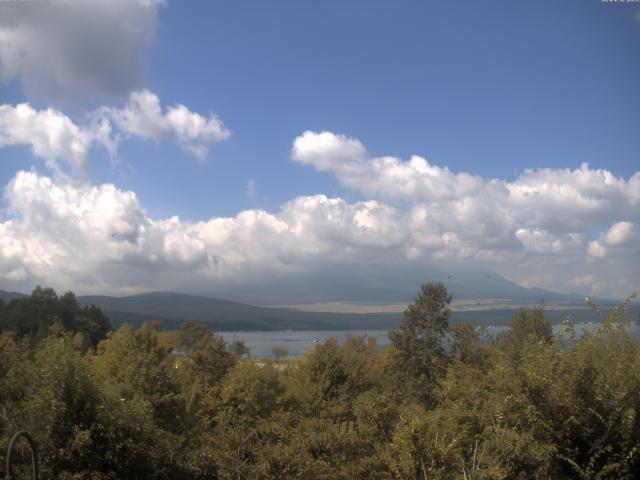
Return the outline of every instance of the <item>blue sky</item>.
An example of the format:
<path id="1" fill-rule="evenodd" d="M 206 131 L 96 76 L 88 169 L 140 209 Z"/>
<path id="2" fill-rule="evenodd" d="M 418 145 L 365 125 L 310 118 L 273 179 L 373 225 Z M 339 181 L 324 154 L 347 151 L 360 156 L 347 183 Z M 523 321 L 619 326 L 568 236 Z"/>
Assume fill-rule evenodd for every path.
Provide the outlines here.
<path id="1" fill-rule="evenodd" d="M 89 115 L 101 106 L 123 110 L 131 92 L 145 89 L 156 94 L 163 109 L 178 103 L 206 118 L 213 111 L 232 135 L 210 142 L 206 159 L 195 159 L 182 145 L 160 137 L 150 140 L 127 130 L 118 146 L 116 166 L 102 146 L 92 143 L 87 155 L 85 185 L 114 184 L 118 191 L 134 192 L 144 214 L 156 222 L 177 215 L 185 224 L 236 215 L 243 210 L 263 210 L 276 216 L 291 199 L 321 194 L 353 204 L 369 200 L 381 202 L 411 217 L 417 210 L 416 195 L 400 199 L 362 186 L 364 180 L 342 177 L 336 162 L 306 158 L 291 160 L 292 143 L 306 131 L 329 132 L 360 141 L 371 159 L 388 155 L 406 163 L 413 154 L 426 158 L 430 165 L 483 178 L 483 182 L 517 182 L 525 170 L 549 169 L 545 178 L 560 178 L 553 172 L 589 165 L 589 172 L 606 170 L 630 185 L 621 187 L 631 200 L 605 211 L 575 211 L 580 226 L 554 229 L 548 220 L 514 222 L 494 240 L 508 250 L 509 260 L 493 247 L 456 257 L 511 274 L 513 280 L 563 290 L 584 288 L 543 276 L 513 272 L 513 267 L 527 262 L 553 264 L 548 248 L 527 244 L 518 258 L 510 242 L 528 235 L 560 244 L 574 234 L 582 236 L 572 266 L 573 277 L 584 277 L 585 290 L 608 290 L 598 278 L 603 266 L 585 267 L 589 258 L 623 244 L 605 236 L 620 222 L 627 243 L 637 235 L 638 206 L 632 180 L 640 165 L 640 5 L 632 2 L 566 1 L 511 2 L 486 0 L 473 2 L 399 1 L 158 2 L 152 7 L 127 7 L 141 33 L 119 43 L 115 27 L 112 59 L 103 38 L 79 29 L 87 45 L 67 53 L 68 39 L 60 32 L 60 48 L 44 56 L 41 45 L 13 40 L 35 64 L 19 63 L 9 54 L 16 25 L 38 25 L 38 5 L 57 11 L 60 7 L 55 0 L 34 3 L 29 12 L 18 5 L 0 5 L 10 20 L 0 24 L 0 41 L 1 103 L 12 106 L 29 101 L 37 112 L 49 107 L 87 129 Z M 20 170 L 34 168 L 39 176 L 50 176 L 56 184 L 79 186 L 62 158 L 57 172 L 29 151 L 34 145 L 23 137 L 5 143 L 0 152 L 0 184 L 8 185 Z M 402 259 L 413 258 L 414 247 L 430 235 L 456 234 L 462 245 L 466 241 L 454 225 L 439 223 L 416 240 L 402 245 Z M 18 283 L 46 280 L 48 275 L 32 267 Z M 28 215 L 9 199 L 7 219 Z M 426 263 L 448 258 L 416 247 Z M 85 0 L 90 7 L 77 14 L 89 18 L 101 2 Z M 598 185 L 587 186 L 578 179 L 581 195 L 600 190 Z M 626 271 L 624 284 L 637 281 L 638 270 Z M 74 84 L 75 72 L 93 77 Z M 80 278 L 69 274 L 69 286 L 77 286 Z M 57 38 L 55 16 L 47 24 Z M 255 194 L 247 195 L 248 182 L 255 184 Z M 145 289 L 142 279 L 130 289 Z M 112 11 L 104 22 L 119 19 Z M 218 257 L 207 245 L 209 259 Z M 59 30 L 81 28 L 62 24 Z M 514 212 L 506 212 L 505 218 L 519 217 Z M 109 119 L 116 126 L 116 112 Z"/>
<path id="2" fill-rule="evenodd" d="M 463 170 L 490 177 L 513 178 L 516 171 L 539 167 L 577 167 L 583 162 L 629 176 L 640 163 L 640 58 L 640 27 L 632 9 L 593 2 L 396 2 L 206 2 L 197 7 L 191 2 L 173 3 L 160 12 L 162 27 L 148 67 L 152 90 L 161 92 L 167 103 L 180 102 L 216 111 L 234 131 L 234 138 L 218 150 L 202 185 L 218 214 L 229 215 L 254 205 L 244 197 L 242 186 L 255 177 L 260 194 L 269 197 L 273 208 L 294 195 L 331 191 L 331 181 L 287 161 L 292 138 L 307 129 L 338 131 L 361 139 L 373 154 L 406 157 L 418 153 L 455 171 Z M 211 210 L 191 211 L 195 204 L 188 202 L 181 214 L 200 218 Z M 171 203 L 157 213 L 170 215 L 175 205 Z M 199 178 L 196 168 L 185 181 Z M 166 188 L 171 188 L 173 175 L 167 175 Z"/>

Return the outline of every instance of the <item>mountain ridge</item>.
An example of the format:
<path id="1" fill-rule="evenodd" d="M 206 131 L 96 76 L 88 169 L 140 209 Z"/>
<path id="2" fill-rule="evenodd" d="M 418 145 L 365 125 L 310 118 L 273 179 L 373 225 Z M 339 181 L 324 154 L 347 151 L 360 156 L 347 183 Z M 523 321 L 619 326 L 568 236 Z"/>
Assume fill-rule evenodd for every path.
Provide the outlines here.
<path id="1" fill-rule="evenodd" d="M 234 287 L 211 294 L 197 294 L 168 291 L 152 291 L 122 296 L 96 295 L 77 295 L 78 301 L 83 306 L 95 304 L 111 317 L 114 327 L 127 323 L 137 325 L 150 320 L 159 320 L 165 328 L 174 329 L 187 320 L 204 324 L 215 330 L 351 330 L 396 328 L 403 316 L 401 309 L 383 312 L 333 311 L 298 309 L 282 300 L 299 300 L 298 305 L 329 300 L 386 305 L 393 303 L 399 305 L 412 303 L 421 283 L 445 279 L 444 284 L 455 300 L 463 301 L 471 299 L 488 299 L 505 299 L 511 301 L 509 306 L 496 301 L 490 308 L 468 307 L 463 311 L 454 309 L 451 323 L 470 322 L 475 324 L 498 325 L 508 323 L 516 307 L 541 302 L 559 302 L 567 305 L 562 311 L 548 311 L 549 318 L 555 323 L 560 322 L 568 315 L 591 318 L 584 310 L 584 297 L 574 294 L 565 294 L 536 287 L 523 287 L 491 271 L 458 267 L 447 268 L 433 267 L 426 270 L 412 267 L 405 275 L 391 278 L 382 274 L 372 266 L 369 277 L 347 272 L 342 276 L 328 275 L 309 278 L 303 275 L 296 278 L 276 279 L 268 285 Z M 5 302 L 27 296 L 18 292 L 5 292 L 0 290 L 0 298 Z M 610 300 L 595 301 L 600 305 L 611 304 Z"/>

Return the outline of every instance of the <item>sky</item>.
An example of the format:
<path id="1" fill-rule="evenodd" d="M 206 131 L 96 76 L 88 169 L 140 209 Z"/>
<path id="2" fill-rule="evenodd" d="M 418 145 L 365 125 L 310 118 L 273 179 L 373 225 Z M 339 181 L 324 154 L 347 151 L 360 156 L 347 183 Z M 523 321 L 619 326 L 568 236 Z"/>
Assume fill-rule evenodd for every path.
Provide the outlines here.
<path id="1" fill-rule="evenodd" d="M 584 0 L 512 2 L 502 1 L 316 1 L 28 0 L 0 4 L 0 289 L 26 291 L 38 283 L 81 293 L 128 294 L 156 289 L 215 294 L 231 287 L 256 289 L 315 277 L 398 278 L 410 272 L 461 266 L 495 272 L 524 286 L 622 299 L 640 288 L 640 3 Z"/>

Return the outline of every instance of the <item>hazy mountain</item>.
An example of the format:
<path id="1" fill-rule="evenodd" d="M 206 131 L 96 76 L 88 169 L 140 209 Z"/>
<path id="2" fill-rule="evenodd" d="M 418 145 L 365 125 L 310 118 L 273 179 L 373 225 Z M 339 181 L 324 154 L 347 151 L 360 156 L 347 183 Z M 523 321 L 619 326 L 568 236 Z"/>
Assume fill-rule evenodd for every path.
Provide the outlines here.
<path id="1" fill-rule="evenodd" d="M 27 295 L 22 293 L 16 292 L 11 292 L 0 290 L 0 300 L 5 303 L 7 303 L 11 301 L 12 300 L 24 297 L 28 296 Z"/>
<path id="2" fill-rule="evenodd" d="M 236 302 L 197 296 L 165 292 L 154 292 L 144 294 L 121 297 L 95 296 L 80 296 L 79 301 L 83 304 L 93 304 L 98 306 L 109 315 L 116 326 L 125 322 L 135 324 L 154 319 L 161 320 L 165 328 L 176 328 L 186 319 L 206 324 L 215 330 L 337 330 L 390 329 L 398 326 L 402 318 L 402 313 L 376 313 L 372 314 L 309 312 L 279 308 L 258 307 Z M 468 311 L 453 311 L 451 324 L 467 322 L 478 325 L 505 325 L 509 323 L 514 313 L 514 309 L 501 308 L 494 310 Z M 598 315 L 593 311 L 578 307 L 562 310 L 546 310 L 546 316 L 554 323 L 560 323 L 568 316 L 579 322 L 598 321 Z M 638 314 L 638 307 L 634 307 L 634 319 Z"/>
<path id="3" fill-rule="evenodd" d="M 165 328 L 178 328 L 183 321 L 190 320 L 205 324 L 215 330 L 337 330 L 394 329 L 402 319 L 402 313 L 339 313 L 311 312 L 280 308 L 259 307 L 237 302 L 199 296 L 167 292 L 153 292 L 121 297 L 94 295 L 77 297 L 82 305 L 95 305 L 101 308 L 112 320 L 114 327 L 127 323 L 137 325 L 150 320 L 160 320 Z M 480 325 L 507 325 L 514 314 L 514 309 L 497 307 L 493 310 L 463 311 L 453 311 L 451 323 L 467 322 Z M 598 321 L 597 313 L 577 307 L 559 310 L 548 309 L 546 315 L 554 323 L 562 322 L 568 315 L 577 321 Z M 0 298 L 6 302 L 26 296 L 21 293 L 0 291 Z M 632 308 L 634 318 L 638 317 L 638 305 Z M 606 305 L 602 305 L 606 311 Z"/>
<path id="4" fill-rule="evenodd" d="M 167 292 L 154 292 L 123 297 L 95 296 L 79 296 L 79 300 L 82 305 L 95 304 L 108 314 L 116 325 L 125 322 L 134 323 L 154 319 L 160 319 L 166 328 L 177 328 L 184 319 L 207 324 L 218 330 L 236 330 L 327 329 L 363 329 L 388 328 L 399 323 L 401 314 L 386 313 L 376 314 L 349 314 L 305 312 L 295 310 L 258 307 L 236 302 L 205 297 Z"/>
<path id="5" fill-rule="evenodd" d="M 114 327 L 123 323 L 140 324 L 145 321 L 157 319 L 167 328 L 177 328 L 185 319 L 203 323 L 216 330 L 271 330 L 294 329 L 299 330 L 388 329 L 398 325 L 402 317 L 402 313 L 333 313 L 287 309 L 254 305 L 277 305 L 334 302 L 344 302 L 376 304 L 408 304 L 413 302 L 422 282 L 443 281 L 454 299 L 508 299 L 511 307 L 496 305 L 485 311 L 456 311 L 451 319 L 453 323 L 468 321 L 477 324 L 499 325 L 508 323 L 516 306 L 541 301 L 566 303 L 574 310 L 548 311 L 549 319 L 559 323 L 568 315 L 581 321 L 596 320 L 595 316 L 579 307 L 584 297 L 568 295 L 537 288 L 525 288 L 491 271 L 459 267 L 441 268 L 437 267 L 423 268 L 407 265 L 402 275 L 382 271 L 372 264 L 364 271 L 347 271 L 310 276 L 301 275 L 276 278 L 267 285 L 230 286 L 217 292 L 201 295 L 167 292 L 156 292 L 120 297 L 98 295 L 78 296 L 81 305 L 95 304 L 111 317 Z M 24 294 L 0 291 L 0 296 L 5 302 Z M 222 300 L 218 297 L 234 299 L 239 301 Z"/>
<path id="6" fill-rule="evenodd" d="M 494 271 L 457 266 L 442 267 L 434 266 L 425 267 L 408 264 L 402 268 L 402 273 L 391 272 L 373 263 L 364 268 L 356 270 L 330 271 L 312 275 L 301 274 L 272 279 L 268 284 L 231 285 L 211 291 L 201 291 L 196 293 L 204 296 L 233 299 L 241 302 L 264 305 L 303 304 L 329 302 L 391 303 L 412 302 L 422 283 L 433 281 L 442 281 L 455 299 L 500 299 L 544 301 L 572 300 L 580 301 L 585 298 L 575 294 L 569 295 L 538 288 L 526 288 L 506 279 Z"/>

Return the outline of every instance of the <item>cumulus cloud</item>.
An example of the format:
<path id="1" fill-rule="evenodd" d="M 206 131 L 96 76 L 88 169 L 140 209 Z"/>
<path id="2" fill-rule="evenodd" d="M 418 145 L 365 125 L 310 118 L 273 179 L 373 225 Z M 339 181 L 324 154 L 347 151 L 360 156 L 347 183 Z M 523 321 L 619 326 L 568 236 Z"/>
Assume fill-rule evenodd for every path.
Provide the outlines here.
<path id="1" fill-rule="evenodd" d="M 273 275 L 295 271 L 330 260 L 364 261 L 370 255 L 387 250 L 402 242 L 404 233 L 396 231 L 396 211 L 375 201 L 351 204 L 321 195 L 297 198 L 285 204 L 278 215 L 259 210 L 249 210 L 228 218 L 214 218 L 196 223 L 184 222 L 177 217 L 161 220 L 151 219 L 132 192 L 121 191 L 111 184 L 97 186 L 62 184 L 33 172 L 21 172 L 17 174 L 4 191 L 10 218 L 0 225 L 0 274 L 4 281 L 28 281 L 59 285 L 81 291 L 133 291 L 151 288 L 173 288 L 198 285 L 204 280 L 211 282 L 245 281 L 256 274 Z"/>
<path id="2" fill-rule="evenodd" d="M 619 222 L 612 225 L 604 237 L 604 240 L 610 245 L 615 246 L 622 245 L 631 241 L 635 239 L 636 235 L 634 225 L 629 222 Z"/>
<path id="3" fill-rule="evenodd" d="M 520 243 L 532 250 L 560 250 L 580 243 L 580 235 L 592 225 L 613 219 L 637 219 L 640 211 L 640 171 L 626 181 L 606 170 L 592 169 L 585 163 L 576 169 L 549 169 L 527 170 L 511 183 L 500 179 L 488 179 L 462 172 L 454 173 L 447 168 L 437 166 L 418 156 L 412 156 L 407 162 L 394 156 L 370 157 L 360 141 L 330 132 L 307 132 L 295 139 L 291 153 L 292 160 L 331 174 L 343 185 L 360 192 L 366 197 L 379 199 L 395 204 L 413 205 L 414 217 L 446 230 L 445 226 L 487 246 L 517 247 Z"/>
<path id="4" fill-rule="evenodd" d="M 587 252 L 590 257 L 602 259 L 614 256 L 628 256 L 630 259 L 635 260 L 634 252 L 637 254 L 640 250 L 639 242 L 640 236 L 634 224 L 630 222 L 616 222 L 608 230 L 600 234 L 598 239 L 589 242 Z"/>
<path id="5" fill-rule="evenodd" d="M 639 277 L 639 249 L 626 251 L 627 257 L 612 255 L 611 248 L 629 248 L 637 243 L 635 227 L 620 221 L 604 231 L 596 241 L 606 251 L 593 261 L 606 263 L 607 269 L 584 260 L 593 253 L 592 243 L 585 245 L 584 233 L 559 234 L 538 228 L 513 228 L 511 241 L 477 240 L 475 232 L 467 232 L 453 219 L 446 221 L 447 213 L 441 214 L 422 203 L 412 208 L 399 207 L 376 200 L 354 202 L 318 195 L 297 197 L 285 203 L 276 214 L 259 209 L 243 211 L 232 217 L 211 218 L 198 222 L 186 222 L 177 217 L 156 220 L 148 215 L 133 192 L 122 191 L 110 184 L 95 186 L 60 183 L 34 172 L 19 172 L 5 189 L 8 217 L 0 226 L 0 278 L 4 285 L 32 285 L 38 282 L 81 291 L 121 293 L 157 289 L 219 288 L 230 285 L 269 284 L 275 279 L 293 275 L 312 275 L 333 269 L 352 270 L 374 265 L 387 276 L 398 277 L 435 263 L 481 265 L 496 269 L 521 282 L 535 278 L 546 287 L 567 291 L 578 289 L 587 293 L 627 295 Z"/>
<path id="6" fill-rule="evenodd" d="M 132 92 L 127 103 L 123 108 L 105 107 L 99 109 L 95 116 L 99 124 L 113 124 L 121 136 L 131 136 L 158 141 L 164 138 L 173 138 L 180 147 L 200 160 L 204 160 L 207 156 L 210 147 L 214 144 L 227 139 L 231 133 L 214 113 L 207 117 L 191 111 L 186 106 L 179 104 L 168 107 L 163 113 L 158 96 L 147 90 Z"/>
<path id="7" fill-rule="evenodd" d="M 15 105 L 0 105 L 0 147 L 15 145 L 25 145 L 31 147 L 33 154 L 45 160 L 47 166 L 53 170 L 58 170 L 60 161 L 66 162 L 76 171 L 84 170 L 86 157 L 93 139 L 92 133 L 88 130 L 78 126 L 68 117 L 58 111 L 51 109 L 37 111 L 27 103 Z"/>
<path id="8" fill-rule="evenodd" d="M 406 163 L 395 157 L 384 157 L 372 158 L 368 156 L 365 148 L 359 140 L 330 132 L 317 132 L 307 131 L 294 140 L 291 157 L 296 162 L 314 167 L 320 171 L 331 173 L 344 185 L 369 195 L 374 195 L 389 198 L 410 198 L 414 200 L 452 199 L 466 194 L 477 189 L 483 183 L 480 178 L 466 173 L 454 174 L 448 169 L 431 165 L 426 159 L 415 155 Z"/>
<path id="9" fill-rule="evenodd" d="M 543 229 L 527 229 L 521 228 L 516 230 L 515 235 L 522 243 L 528 251 L 539 253 L 559 253 L 566 252 L 569 248 L 582 246 L 583 242 L 583 235 L 578 233 L 574 233 L 563 235 L 555 235 Z"/>
<path id="10" fill-rule="evenodd" d="M 484 178 L 463 172 L 455 173 L 415 155 L 406 161 L 392 156 L 375 157 L 368 154 L 364 145 L 358 140 L 331 132 L 306 131 L 294 140 L 291 155 L 292 160 L 332 175 L 344 186 L 359 192 L 365 197 L 378 199 L 408 211 L 411 234 L 404 249 L 409 257 L 483 262 L 501 270 L 511 278 L 523 282 L 532 278 L 546 279 L 539 286 L 566 290 L 571 277 L 562 273 L 561 269 L 575 273 L 583 267 L 586 258 L 606 258 L 623 250 L 620 245 L 629 245 L 634 236 L 631 222 L 640 218 L 640 171 L 627 180 L 606 170 L 592 169 L 586 163 L 575 169 L 548 169 L 526 170 L 514 181 Z M 619 271 L 625 273 L 610 286 L 626 291 L 640 278 L 639 267 L 628 268 L 624 265 Z M 589 241 L 595 227 L 612 222 L 616 223 L 598 239 Z M 640 255 L 625 248 L 625 253 L 639 265 Z M 544 274 L 545 269 L 559 269 L 559 275 Z M 604 282 L 598 281 L 599 291 Z M 614 252 L 613 245 L 619 246 Z"/>
<path id="11" fill-rule="evenodd" d="M 434 265 L 473 265 L 492 269 L 522 284 L 585 294 L 623 296 L 640 287 L 639 172 L 627 179 L 583 165 L 579 169 L 529 170 L 513 181 L 478 177 L 431 165 L 425 160 L 404 162 L 394 157 L 370 158 L 359 141 L 326 132 L 319 134 L 307 133 L 294 141 L 292 158 L 335 175 L 343 184 L 359 190 L 366 199 L 353 202 L 321 195 L 300 196 L 284 203 L 276 213 L 254 208 L 233 216 L 186 222 L 177 217 L 155 220 L 144 209 L 133 192 L 122 191 L 111 185 L 69 185 L 33 172 L 19 172 L 5 190 L 8 217 L 0 225 L 0 278 L 4 283 L 39 282 L 84 291 L 123 292 L 156 289 L 215 289 L 230 285 L 270 285 L 277 279 L 298 275 L 321 276 L 328 271 L 372 272 L 373 265 L 386 278 L 419 278 Z M 115 130 L 146 138 L 159 138 L 154 121 L 124 116 L 125 120 L 106 120 Z M 168 115 L 157 111 L 151 118 Z M 442 179 L 443 185 L 430 187 Z"/>
<path id="12" fill-rule="evenodd" d="M 61 171 L 61 163 L 69 166 L 74 173 L 85 172 L 87 157 L 92 145 L 99 144 L 106 148 L 112 158 L 116 158 L 118 144 L 124 139 L 133 137 L 157 141 L 171 138 L 184 150 L 201 160 L 205 159 L 213 145 L 228 138 L 231 134 L 213 113 L 207 118 L 179 104 L 170 107 L 163 113 L 158 96 L 145 89 L 132 93 L 124 108 L 102 107 L 91 115 L 91 121 L 84 125 L 77 124 L 63 113 L 52 108 L 37 110 L 27 103 L 14 105 L 0 104 L 0 147 L 19 145 L 29 146 L 35 156 L 42 158 L 50 169 L 57 173 Z"/>
<path id="13" fill-rule="evenodd" d="M 40 0 L 24 2 L 0 2 L 0 78 L 7 80 L 18 77 L 26 94 L 30 97 L 53 102 L 60 102 L 86 94 L 96 94 L 112 97 L 122 97 L 140 85 L 143 54 L 146 48 L 152 44 L 158 20 L 158 9 L 165 4 L 165 0 Z"/>
<path id="14" fill-rule="evenodd" d="M 330 132 L 317 132 L 307 131 L 293 141 L 291 160 L 331 174 L 343 185 L 370 197 L 379 198 L 392 202 L 402 201 L 417 204 L 442 202 L 454 211 L 448 212 L 465 218 L 465 223 L 471 222 L 480 210 L 500 216 L 516 215 L 515 222 L 526 227 L 569 232 L 595 222 L 606 221 L 613 216 L 636 217 L 640 206 L 640 171 L 627 181 L 606 170 L 593 170 L 586 163 L 577 169 L 549 169 L 527 170 L 513 182 L 496 179 L 487 179 L 464 172 L 454 173 L 447 168 L 431 164 L 425 158 L 414 155 L 407 161 L 391 156 L 371 157 L 359 140 Z"/>

